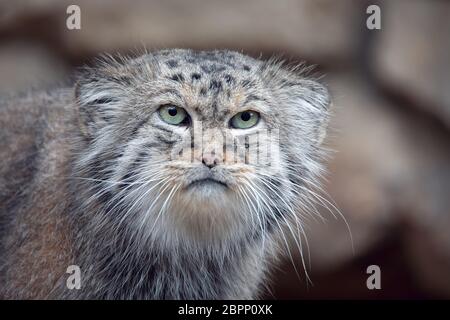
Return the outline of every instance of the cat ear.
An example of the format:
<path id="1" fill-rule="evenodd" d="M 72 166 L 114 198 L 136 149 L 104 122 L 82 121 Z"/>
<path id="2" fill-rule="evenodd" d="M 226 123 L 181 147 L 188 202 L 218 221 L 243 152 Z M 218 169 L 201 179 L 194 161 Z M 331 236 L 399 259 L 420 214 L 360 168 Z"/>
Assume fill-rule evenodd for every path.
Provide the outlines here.
<path id="1" fill-rule="evenodd" d="M 304 127 L 308 127 L 316 144 L 321 144 L 326 136 L 329 119 L 331 103 L 330 95 L 328 89 L 322 84 L 314 80 L 300 78 L 295 81 L 283 83 L 282 87 L 289 102 L 289 107 L 294 109 L 295 115 L 292 116 L 297 118 L 299 124 Z"/>
<path id="2" fill-rule="evenodd" d="M 75 99 L 78 110 L 78 123 L 80 131 L 86 138 L 90 138 L 94 137 L 97 131 L 104 126 L 109 123 L 116 113 L 118 103 L 121 91 L 115 83 L 107 80 L 104 76 L 93 73 L 86 73 L 79 76 L 75 86 Z"/>
<path id="3" fill-rule="evenodd" d="M 324 85 L 316 81 L 312 80 L 302 80 L 303 94 L 302 98 L 308 105 L 311 109 L 310 113 L 312 117 L 316 124 L 316 129 L 317 139 L 318 145 L 322 143 L 326 136 L 330 115 L 330 111 L 332 104 L 328 88 Z"/>
<path id="4" fill-rule="evenodd" d="M 263 81 L 271 88 L 279 104 L 280 108 L 289 121 L 285 122 L 290 125 L 289 131 L 297 135 L 301 134 L 305 138 L 309 139 L 313 144 L 320 144 L 324 140 L 328 123 L 331 103 L 330 96 L 327 88 L 309 75 L 314 68 L 301 64 L 294 66 L 287 66 L 283 61 L 276 58 L 272 58 L 265 62 L 260 67 Z"/>
<path id="5" fill-rule="evenodd" d="M 78 108 L 79 120 L 79 127 L 82 133 L 87 137 L 92 137 L 96 135 L 100 129 L 117 119 L 120 113 L 129 101 L 130 97 L 130 91 L 142 82 L 135 79 L 152 79 L 156 73 L 159 67 L 156 60 L 149 55 L 145 55 L 138 58 L 133 58 L 118 54 L 116 55 L 102 55 L 97 59 L 94 67 L 85 67 L 77 77 L 75 89 L 75 97 Z"/>

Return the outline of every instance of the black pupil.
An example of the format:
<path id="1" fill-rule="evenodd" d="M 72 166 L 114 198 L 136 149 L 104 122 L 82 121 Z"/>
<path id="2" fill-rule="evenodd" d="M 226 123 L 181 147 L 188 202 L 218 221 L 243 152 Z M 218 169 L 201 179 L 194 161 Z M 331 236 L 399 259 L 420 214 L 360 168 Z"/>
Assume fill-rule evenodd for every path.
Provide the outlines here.
<path id="1" fill-rule="evenodd" d="M 169 115 L 172 116 L 172 117 L 177 115 L 177 109 L 174 107 L 169 107 L 168 112 Z"/>
<path id="2" fill-rule="evenodd" d="M 252 115 L 248 112 L 244 112 L 241 114 L 241 118 L 243 121 L 247 121 L 250 120 L 251 116 Z"/>

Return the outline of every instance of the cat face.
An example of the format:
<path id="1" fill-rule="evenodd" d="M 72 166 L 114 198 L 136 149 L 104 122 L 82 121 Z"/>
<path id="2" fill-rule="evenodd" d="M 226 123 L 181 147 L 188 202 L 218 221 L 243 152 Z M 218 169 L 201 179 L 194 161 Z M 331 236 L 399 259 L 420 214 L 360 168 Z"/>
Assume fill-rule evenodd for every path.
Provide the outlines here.
<path id="1" fill-rule="evenodd" d="M 133 226 L 149 237 L 204 239 L 212 240 L 246 234 L 257 236 L 285 223 L 298 211 L 305 200 L 307 184 L 319 173 L 320 146 L 327 118 L 328 96 L 325 89 L 314 81 L 304 78 L 300 72 L 288 69 L 273 61 L 265 62 L 229 51 L 196 52 L 188 50 L 165 50 L 132 59 L 109 59 L 82 75 L 77 86 L 77 101 L 80 112 L 80 127 L 84 140 L 84 149 L 77 161 L 80 174 L 96 181 L 93 197 L 106 203 L 102 214 L 117 216 L 116 222 Z"/>

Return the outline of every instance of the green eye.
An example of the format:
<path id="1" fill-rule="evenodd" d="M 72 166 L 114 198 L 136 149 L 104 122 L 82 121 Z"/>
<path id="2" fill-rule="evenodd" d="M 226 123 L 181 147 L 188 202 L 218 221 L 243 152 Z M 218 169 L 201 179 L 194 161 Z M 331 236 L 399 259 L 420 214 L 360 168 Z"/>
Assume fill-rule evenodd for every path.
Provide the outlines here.
<path id="1" fill-rule="evenodd" d="M 166 105 L 159 108 L 158 112 L 162 120 L 169 124 L 175 125 L 186 124 L 189 118 L 186 111 L 182 108 L 172 105 Z"/>
<path id="2" fill-rule="evenodd" d="M 242 111 L 244 112 L 237 113 L 230 121 L 230 123 L 231 127 L 239 129 L 247 129 L 255 126 L 258 122 L 260 118 L 260 114 L 254 111 Z"/>

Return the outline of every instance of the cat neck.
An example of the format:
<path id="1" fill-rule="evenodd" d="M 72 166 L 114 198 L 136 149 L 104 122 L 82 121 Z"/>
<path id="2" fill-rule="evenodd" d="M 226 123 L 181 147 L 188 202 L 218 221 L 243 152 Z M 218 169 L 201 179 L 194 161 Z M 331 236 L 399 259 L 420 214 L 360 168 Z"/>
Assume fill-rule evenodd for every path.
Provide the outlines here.
<path id="1" fill-rule="evenodd" d="M 97 225 L 95 229 L 88 224 L 80 228 L 79 233 L 78 260 L 82 262 L 81 270 L 85 270 L 85 287 L 77 293 L 85 298 L 106 299 L 212 299 L 253 298 L 262 277 L 266 270 L 265 255 L 260 239 L 245 237 L 217 245 L 200 245 L 196 247 L 184 245 L 182 241 L 176 246 L 168 247 L 158 243 L 144 243 L 137 241 L 129 227 L 125 227 L 121 230 L 109 228 L 105 224 L 102 231 Z"/>

